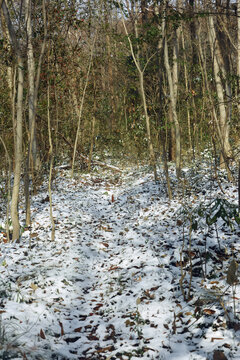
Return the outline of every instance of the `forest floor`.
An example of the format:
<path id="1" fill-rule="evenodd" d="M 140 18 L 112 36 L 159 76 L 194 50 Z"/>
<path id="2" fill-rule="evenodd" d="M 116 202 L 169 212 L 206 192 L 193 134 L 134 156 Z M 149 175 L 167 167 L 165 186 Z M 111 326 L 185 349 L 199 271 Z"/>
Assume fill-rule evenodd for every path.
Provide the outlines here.
<path id="1" fill-rule="evenodd" d="M 147 167 L 126 167 L 121 173 L 96 169 L 90 174 L 80 174 L 71 179 L 69 171 L 60 167 L 53 183 L 53 210 L 56 226 L 55 241 L 51 241 L 51 225 L 49 215 L 49 199 L 47 191 L 47 182 L 42 185 L 38 194 L 32 198 L 32 228 L 23 232 L 20 243 L 6 243 L 6 233 L 1 229 L 0 241 L 0 359 L 30 359 L 39 360 L 88 359 L 123 360 L 127 359 L 208 360 L 240 359 L 240 289 L 237 279 L 237 264 L 240 254 L 240 232 L 236 210 L 238 193 L 236 184 L 228 182 L 224 173 L 220 173 L 217 180 L 212 166 L 207 162 L 183 169 L 184 179 L 178 186 L 174 173 L 174 168 L 170 168 L 173 198 L 170 202 L 167 196 L 163 170 L 159 169 L 159 182 L 155 182 Z"/>

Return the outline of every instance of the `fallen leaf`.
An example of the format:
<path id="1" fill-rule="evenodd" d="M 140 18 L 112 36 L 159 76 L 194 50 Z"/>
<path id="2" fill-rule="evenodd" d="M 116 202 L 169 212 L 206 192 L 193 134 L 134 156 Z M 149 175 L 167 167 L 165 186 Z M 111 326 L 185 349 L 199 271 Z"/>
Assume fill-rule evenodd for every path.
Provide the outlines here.
<path id="1" fill-rule="evenodd" d="M 74 329 L 74 332 L 81 332 L 82 328 L 83 327 L 79 327 L 79 328 Z"/>
<path id="2" fill-rule="evenodd" d="M 203 309 L 203 312 L 208 315 L 212 315 L 215 314 L 216 311 L 211 309 Z"/>
<path id="3" fill-rule="evenodd" d="M 141 299 L 139 298 L 137 298 L 136 303 L 136 305 L 139 305 L 141 303 Z"/>
<path id="4" fill-rule="evenodd" d="M 213 356 L 213 360 L 227 360 L 227 357 L 225 355 L 223 351 L 219 350 L 214 350 Z"/>
<path id="5" fill-rule="evenodd" d="M 104 305 L 101 303 L 100 303 L 96 304 L 96 306 L 92 309 L 95 311 L 100 310 L 98 309 Z"/>
<path id="6" fill-rule="evenodd" d="M 40 330 L 40 334 L 39 334 L 42 339 L 46 339 L 46 337 L 42 329 Z"/>
<path id="7" fill-rule="evenodd" d="M 111 271 L 119 269 L 119 267 L 117 266 L 112 266 L 107 270 L 110 271 Z"/>
<path id="8" fill-rule="evenodd" d="M 30 238 L 33 238 L 38 236 L 38 233 L 32 233 L 30 236 Z"/>
<path id="9" fill-rule="evenodd" d="M 38 288 L 38 286 L 36 284 L 32 283 L 31 283 L 30 287 L 34 290 L 32 291 L 36 291 Z"/>
<path id="10" fill-rule="evenodd" d="M 105 242 L 101 242 L 101 244 L 107 248 L 109 247 L 109 244 Z"/>
<path id="11" fill-rule="evenodd" d="M 98 353 L 109 351 L 113 351 L 114 349 L 115 348 L 111 345 L 104 348 L 101 348 L 95 351 Z"/>
<path id="12" fill-rule="evenodd" d="M 65 335 L 62 322 L 59 321 L 59 323 L 61 330 L 61 336 L 64 336 Z"/>
<path id="13" fill-rule="evenodd" d="M 212 337 L 211 340 L 211 342 L 214 342 L 216 340 L 223 340 L 225 338 L 220 338 Z"/>

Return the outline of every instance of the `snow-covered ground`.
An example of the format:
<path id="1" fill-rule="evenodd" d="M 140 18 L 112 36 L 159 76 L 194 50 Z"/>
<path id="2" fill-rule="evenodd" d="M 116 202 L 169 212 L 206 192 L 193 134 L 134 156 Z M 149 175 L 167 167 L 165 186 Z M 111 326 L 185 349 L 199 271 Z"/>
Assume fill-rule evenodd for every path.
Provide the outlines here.
<path id="1" fill-rule="evenodd" d="M 55 241 L 51 241 L 51 228 L 49 216 L 49 202 L 46 183 L 32 201 L 32 228 L 23 232 L 20 243 L 6 243 L 4 229 L 1 233 L 0 256 L 0 359 L 97 359 L 113 360 L 122 359 L 211 360 L 240 359 L 239 285 L 231 285 L 231 279 L 237 276 L 237 272 L 229 272 L 229 266 L 234 258 L 238 262 L 240 246 L 239 241 L 240 230 L 230 209 L 231 225 L 224 211 L 229 204 L 237 204 L 236 186 L 227 182 L 223 176 L 217 182 L 209 168 L 202 169 L 200 174 L 192 169 L 184 169 L 185 179 L 177 188 L 174 171 L 170 170 L 174 193 L 172 202 L 167 199 L 163 174 L 158 183 L 154 183 L 152 175 L 143 167 L 139 169 L 127 168 L 121 173 L 100 170 L 89 175 L 80 175 L 71 180 L 68 171 L 60 169 L 53 185 L 53 209 L 56 226 Z M 213 201 L 222 197 L 228 201 L 225 205 Z M 208 225 L 205 216 L 208 212 Z"/>

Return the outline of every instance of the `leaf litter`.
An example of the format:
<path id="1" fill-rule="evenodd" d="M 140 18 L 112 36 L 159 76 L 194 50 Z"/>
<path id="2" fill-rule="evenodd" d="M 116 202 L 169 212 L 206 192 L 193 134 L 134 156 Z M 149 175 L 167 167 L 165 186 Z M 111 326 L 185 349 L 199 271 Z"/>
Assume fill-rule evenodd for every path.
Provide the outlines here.
<path id="1" fill-rule="evenodd" d="M 203 168 L 201 182 L 193 169 L 184 169 L 186 183 L 183 194 L 174 184 L 175 196 L 170 203 L 167 197 L 163 177 L 156 184 L 145 166 L 137 169 L 125 169 L 117 179 L 108 171 L 82 175 L 71 180 L 68 171 L 60 169 L 53 185 L 53 210 L 56 227 L 56 240 L 51 242 L 51 225 L 49 217 L 49 201 L 45 183 L 32 202 L 32 227 L 23 231 L 20 244 L 4 242 L 5 232 L 1 231 L 0 256 L 0 353 L 3 359 L 113 359 L 167 359 L 171 360 L 190 359 L 240 359 L 239 287 L 237 277 L 239 252 L 239 224 L 230 229 L 224 222 L 225 217 L 211 217 L 211 223 L 205 221 L 200 208 L 202 202 L 212 204 L 212 200 L 221 197 L 219 189 L 208 170 Z M 224 198 L 233 204 L 237 203 L 236 186 L 228 183 L 223 177 Z M 199 225 L 194 232 L 191 226 L 193 215 Z M 176 184 L 173 169 L 170 169 L 171 181 Z"/>

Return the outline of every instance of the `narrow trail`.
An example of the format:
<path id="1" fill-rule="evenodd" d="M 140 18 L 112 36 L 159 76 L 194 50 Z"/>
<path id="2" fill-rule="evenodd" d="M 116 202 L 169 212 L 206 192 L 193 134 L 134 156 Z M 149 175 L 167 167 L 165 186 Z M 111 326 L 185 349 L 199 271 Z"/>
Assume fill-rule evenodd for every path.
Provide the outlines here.
<path id="1" fill-rule="evenodd" d="M 211 340 L 216 338 L 215 328 L 219 325 L 218 341 L 224 342 L 228 329 L 221 328 L 222 310 L 215 308 L 212 318 L 201 316 L 195 325 L 194 302 L 184 302 L 179 283 L 181 276 L 181 269 L 179 265 L 179 256 L 182 246 L 182 227 L 177 225 L 174 215 L 181 205 L 179 200 L 168 202 L 162 183 L 154 183 L 152 175 L 147 174 L 127 173 L 117 178 L 107 172 L 100 175 L 87 175 L 74 179 L 68 179 L 66 172 L 57 177 L 53 185 L 53 209 L 56 226 L 56 238 L 54 242 L 50 241 L 51 235 L 48 194 L 42 190 L 33 200 L 32 232 L 24 230 L 20 244 L 0 243 L 1 264 L 0 273 L 1 326 L 2 332 L 0 352 L 3 359 L 27 360 L 134 360 L 138 359 L 169 360 L 206 360 L 213 349 L 219 345 Z M 203 280 L 195 273 L 192 285 L 197 296 Z M 188 289 L 187 281 L 184 288 Z"/>
<path id="2" fill-rule="evenodd" d="M 66 194 L 62 191 L 62 197 L 60 202 L 56 203 L 56 209 L 59 213 L 59 228 L 64 230 L 61 236 L 70 245 L 64 256 L 70 270 L 72 261 L 76 262 L 75 267 L 70 271 L 64 270 L 65 279 L 74 289 L 77 301 L 70 301 L 69 305 L 64 307 L 64 314 L 61 312 L 61 323 L 65 325 L 63 345 L 66 350 L 66 342 L 70 344 L 71 352 L 78 359 L 105 359 L 107 353 L 120 359 L 123 354 L 143 355 L 155 358 L 159 351 L 159 344 L 160 340 L 167 349 L 168 339 L 165 346 L 163 340 L 163 332 L 167 332 L 163 326 L 165 321 L 172 317 L 168 303 L 164 304 L 163 295 L 168 289 L 162 287 L 163 279 L 166 288 L 166 277 L 171 284 L 171 276 L 163 268 L 151 246 L 150 233 L 144 224 L 144 213 L 148 211 L 145 206 L 150 206 L 155 198 L 148 199 L 150 190 L 146 188 L 134 189 L 142 195 L 146 194 L 146 198 L 136 199 L 132 190 L 121 190 L 121 184 L 110 184 L 99 179 L 94 179 L 89 186 L 88 182 L 77 184 L 73 187 L 74 191 L 67 189 Z M 75 320 L 69 317 L 69 313 L 74 313 Z M 156 185 L 156 192 L 155 196 L 159 195 L 159 190 Z M 58 350 L 61 354 L 64 350 L 59 346 Z"/>

